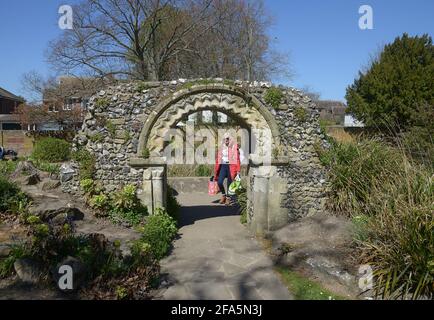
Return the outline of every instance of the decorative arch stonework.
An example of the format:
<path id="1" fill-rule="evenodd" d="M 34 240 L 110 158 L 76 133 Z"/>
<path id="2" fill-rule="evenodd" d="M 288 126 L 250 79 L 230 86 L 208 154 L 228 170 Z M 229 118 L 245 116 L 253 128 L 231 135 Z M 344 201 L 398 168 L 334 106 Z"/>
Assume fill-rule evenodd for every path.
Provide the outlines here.
<path id="1" fill-rule="evenodd" d="M 211 87 L 198 85 L 193 89 L 186 91 L 179 91 L 172 97 L 160 103 L 155 110 L 146 121 L 139 140 L 138 156 L 142 154 L 146 147 L 152 155 L 157 156 L 162 152 L 166 132 L 176 124 L 182 117 L 191 113 L 206 110 L 217 110 L 238 118 L 242 120 L 252 128 L 257 129 L 263 129 L 268 128 L 271 132 L 273 139 L 272 143 L 276 146 L 279 145 L 280 137 L 279 127 L 270 111 L 255 97 L 251 95 L 239 88 L 235 88 L 225 85 L 217 85 Z"/>
<path id="2" fill-rule="evenodd" d="M 217 110 L 239 119 L 253 129 L 270 129 L 272 142 L 265 140 L 259 143 L 272 144 L 273 156 L 270 163 L 261 163 L 254 154 L 250 155 L 249 173 L 247 178 L 248 204 L 248 221 L 252 231 L 260 233 L 274 230 L 283 226 L 289 221 L 324 210 L 326 185 L 325 172 L 321 165 L 314 147 L 319 144 L 326 145 L 318 123 L 319 113 L 313 103 L 300 92 L 292 88 L 280 88 L 283 95 L 280 105 L 272 106 L 266 103 L 266 96 L 269 85 L 265 83 L 228 82 L 217 79 L 203 84 L 199 81 L 188 82 L 180 81 L 149 83 L 125 83 L 104 89 L 90 99 L 88 110 L 82 129 L 74 140 L 74 148 L 85 148 L 96 156 L 95 179 L 103 185 L 109 194 L 127 183 L 137 185 L 139 197 L 152 213 L 156 208 L 165 206 L 167 191 L 167 162 L 162 156 L 165 132 L 187 115 L 202 110 Z M 79 193 L 78 165 L 73 163 L 77 169 L 74 178 L 62 185 L 65 192 Z M 143 155 L 146 149 L 150 151 L 150 157 L 145 159 Z"/>

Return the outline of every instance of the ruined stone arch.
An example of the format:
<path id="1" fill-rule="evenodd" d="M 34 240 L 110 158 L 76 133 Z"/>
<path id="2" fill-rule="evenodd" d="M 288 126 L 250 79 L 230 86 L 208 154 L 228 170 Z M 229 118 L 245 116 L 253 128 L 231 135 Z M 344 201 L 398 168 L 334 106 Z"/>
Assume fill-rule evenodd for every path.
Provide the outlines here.
<path id="1" fill-rule="evenodd" d="M 242 89 L 223 85 L 203 86 L 199 85 L 189 90 L 182 90 L 175 93 L 170 97 L 161 102 L 147 119 L 142 130 L 139 141 L 138 156 L 142 155 L 145 148 L 147 148 L 153 157 L 160 157 L 164 144 L 165 133 L 177 122 L 186 115 L 196 112 L 206 110 L 215 110 L 220 111 L 241 120 L 250 128 L 261 129 L 269 129 L 271 133 L 273 146 L 278 146 L 280 143 L 280 136 L 279 127 L 270 111 L 255 97 Z"/>
<path id="2" fill-rule="evenodd" d="M 299 91 L 293 88 L 280 87 L 281 98 L 279 103 L 272 105 L 266 102 L 269 84 L 225 81 L 218 79 L 212 79 L 203 84 L 199 81 L 186 82 L 180 81 L 145 83 L 127 82 L 108 87 L 95 94 L 90 100 L 82 129 L 74 140 L 74 149 L 84 148 L 95 156 L 95 170 L 94 179 L 103 185 L 107 193 L 113 193 L 123 185 L 130 184 L 137 186 L 138 195 L 151 214 L 159 207 L 165 207 L 167 183 L 166 175 L 167 163 L 161 156 L 162 142 L 162 132 L 174 125 L 184 116 L 192 112 L 208 109 L 220 110 L 237 117 L 250 126 L 270 129 L 273 147 L 278 151 L 268 163 L 259 162 L 251 156 L 247 181 L 248 207 L 248 219 L 251 230 L 260 233 L 274 230 L 298 218 L 323 211 L 326 199 L 326 191 L 327 181 L 325 171 L 319 160 L 315 147 L 327 144 L 319 126 L 319 113 L 314 103 Z M 73 163 L 76 172 L 72 179 L 63 182 L 62 187 L 67 192 L 80 193 L 78 165 Z M 146 148 L 150 148 L 154 156 L 146 158 L 143 152 Z"/>

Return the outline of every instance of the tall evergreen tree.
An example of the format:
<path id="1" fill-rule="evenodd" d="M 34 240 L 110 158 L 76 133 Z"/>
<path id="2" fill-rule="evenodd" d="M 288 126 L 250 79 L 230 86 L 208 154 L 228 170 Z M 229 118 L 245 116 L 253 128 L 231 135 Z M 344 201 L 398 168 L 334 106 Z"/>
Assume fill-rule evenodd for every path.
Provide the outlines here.
<path id="1" fill-rule="evenodd" d="M 426 115 L 432 114 L 434 106 L 434 48 L 431 37 L 427 35 L 412 37 L 405 33 L 402 37 L 397 37 L 392 44 L 386 45 L 383 51 L 372 63 L 368 70 L 359 74 L 359 78 L 355 80 L 354 84 L 347 88 L 346 98 L 349 106 L 349 111 L 368 126 L 383 129 L 393 129 L 397 131 L 403 131 L 415 126 L 421 127 L 432 126 L 434 119 L 428 119 Z"/>

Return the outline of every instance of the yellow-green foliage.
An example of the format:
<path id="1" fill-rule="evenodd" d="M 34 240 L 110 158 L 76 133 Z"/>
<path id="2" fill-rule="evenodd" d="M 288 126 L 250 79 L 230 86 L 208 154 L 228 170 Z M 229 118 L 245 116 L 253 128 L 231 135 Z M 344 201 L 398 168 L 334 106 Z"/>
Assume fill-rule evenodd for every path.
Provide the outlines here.
<path id="1" fill-rule="evenodd" d="M 301 122 L 306 122 L 308 118 L 308 113 L 305 108 L 301 107 L 299 107 L 295 109 L 294 114 L 297 121 L 303 123 Z"/>
<path id="2" fill-rule="evenodd" d="M 150 152 L 148 148 L 145 148 L 142 153 L 142 157 L 145 159 L 149 159 L 150 155 Z"/>
<path id="3" fill-rule="evenodd" d="M 115 138 L 116 134 L 116 127 L 109 119 L 106 123 L 106 128 L 110 135 L 110 136 L 112 139 Z"/>
<path id="4" fill-rule="evenodd" d="M 104 98 L 97 98 L 95 101 L 95 106 L 100 108 L 104 108 L 108 106 L 109 106 L 110 103 L 108 99 Z"/>
<path id="5" fill-rule="evenodd" d="M 330 151 L 323 154 L 322 161 L 329 166 L 331 189 L 330 206 L 335 212 L 353 217 L 357 228 L 358 255 L 360 263 L 373 265 L 375 277 L 375 293 L 384 298 L 433 298 L 434 288 L 434 185 L 432 168 L 416 162 L 401 149 L 373 140 L 362 140 L 357 143 L 335 144 Z"/>
<path id="6" fill-rule="evenodd" d="M 281 89 L 274 87 L 272 87 L 267 90 L 264 97 L 265 102 L 270 105 L 274 108 L 278 108 L 282 102 L 284 95 Z"/>

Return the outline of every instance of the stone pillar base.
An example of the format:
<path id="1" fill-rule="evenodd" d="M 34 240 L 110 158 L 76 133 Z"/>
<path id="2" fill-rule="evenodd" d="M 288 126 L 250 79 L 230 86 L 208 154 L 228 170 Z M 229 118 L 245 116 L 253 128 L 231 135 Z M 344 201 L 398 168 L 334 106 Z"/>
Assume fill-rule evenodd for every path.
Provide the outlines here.
<path id="1" fill-rule="evenodd" d="M 153 167 L 150 167 L 144 170 L 143 177 L 143 182 L 142 193 L 138 196 L 142 204 L 148 208 L 149 214 L 155 214 L 158 208 L 166 208 L 167 191 L 167 187 L 166 166 L 157 166 Z"/>

